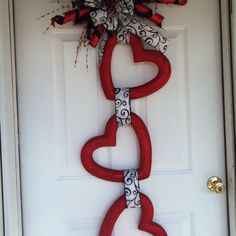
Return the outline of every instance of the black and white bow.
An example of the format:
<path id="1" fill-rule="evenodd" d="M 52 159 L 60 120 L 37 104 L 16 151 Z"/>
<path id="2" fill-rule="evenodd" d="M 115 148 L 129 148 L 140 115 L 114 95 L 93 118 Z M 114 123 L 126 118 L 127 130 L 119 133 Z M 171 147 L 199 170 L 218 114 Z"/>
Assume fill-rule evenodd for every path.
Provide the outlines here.
<path id="1" fill-rule="evenodd" d="M 167 48 L 168 40 L 158 32 L 158 30 L 147 24 L 143 22 L 140 18 L 136 18 L 134 15 L 134 4 L 133 0 L 121 0 L 111 1 L 111 5 L 108 4 L 109 1 L 99 0 L 85 0 L 84 3 L 85 6 L 93 8 L 93 9 L 90 13 L 90 17 L 95 27 L 96 26 L 103 25 L 106 30 L 117 33 L 117 38 L 118 42 L 124 42 L 129 43 L 129 34 L 132 33 L 136 35 L 142 39 L 142 40 L 156 49 L 164 53 Z"/>

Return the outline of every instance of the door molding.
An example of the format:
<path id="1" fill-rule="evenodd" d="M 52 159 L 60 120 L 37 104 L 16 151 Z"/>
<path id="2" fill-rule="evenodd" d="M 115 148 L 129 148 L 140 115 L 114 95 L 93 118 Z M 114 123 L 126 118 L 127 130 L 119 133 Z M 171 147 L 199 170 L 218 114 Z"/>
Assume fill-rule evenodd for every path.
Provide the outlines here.
<path id="1" fill-rule="evenodd" d="M 0 112 L 1 130 L 2 152 L 3 191 L 4 205 L 4 227 L 6 236 L 23 236 L 21 197 L 20 164 L 19 151 L 19 142 L 17 108 L 16 69 L 15 60 L 14 25 L 13 0 L 0 0 Z M 219 0 L 220 4 L 221 12 L 222 51 L 223 84 L 222 84 L 224 93 L 225 141 L 226 162 L 228 189 L 229 220 L 230 232 L 230 236 L 236 236 L 236 228 L 235 224 L 236 218 L 235 166 L 235 157 L 234 106 L 234 95 L 233 86 L 232 69 L 230 19 L 230 5 L 228 0 Z"/>
<path id="2" fill-rule="evenodd" d="M 235 131 L 234 106 L 235 108 L 234 98 L 236 94 L 234 93 L 233 84 L 234 86 L 232 71 L 232 56 L 231 49 L 232 51 L 231 38 L 231 21 L 230 21 L 232 10 L 231 2 L 227 0 L 220 0 L 221 14 L 221 32 L 222 58 L 223 58 L 222 62 L 223 90 L 224 108 L 225 142 L 225 147 L 227 182 L 228 208 L 229 222 L 229 228 L 230 236 L 236 236 L 236 224 L 235 226 L 236 218 L 236 197 L 235 164 Z"/>
<path id="3" fill-rule="evenodd" d="M 22 236 L 22 224 L 21 197 L 20 170 L 19 154 L 18 145 L 18 130 L 17 107 L 17 89 L 16 91 L 15 60 L 14 33 L 13 0 L 0 0 L 0 115 L 2 154 L 1 152 L 2 160 L 2 172 L 3 194 L 4 216 L 4 231 L 6 236 Z"/>

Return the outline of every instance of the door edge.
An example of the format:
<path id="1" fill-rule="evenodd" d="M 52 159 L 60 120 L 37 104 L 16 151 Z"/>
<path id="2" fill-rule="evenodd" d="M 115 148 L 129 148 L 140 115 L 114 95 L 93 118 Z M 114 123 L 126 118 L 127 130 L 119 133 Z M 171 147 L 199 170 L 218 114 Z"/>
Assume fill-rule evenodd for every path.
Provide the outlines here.
<path id="1" fill-rule="evenodd" d="M 234 108 L 236 104 L 234 102 L 235 93 L 233 87 L 234 84 L 232 70 L 232 54 L 231 27 L 231 23 L 230 19 L 232 11 L 231 0 L 220 0 L 221 20 L 221 34 L 222 56 L 222 62 L 223 90 L 224 112 L 224 120 L 225 142 L 226 171 L 227 179 L 227 192 L 228 202 L 229 236 L 236 236 L 236 227 L 235 223 L 236 219 L 236 192 L 235 183 L 236 185 L 235 176 L 235 117 Z"/>
<path id="2" fill-rule="evenodd" d="M 15 61 L 14 30 L 13 0 L 0 0 L 0 47 L 1 51 L 0 58 L 0 114 L 1 148 L 2 178 L 3 212 L 4 236 L 23 236 L 22 230 L 23 226 L 22 222 L 21 193 L 20 169 L 18 127 L 17 104 L 16 75 L 15 74 L 16 68 Z"/>

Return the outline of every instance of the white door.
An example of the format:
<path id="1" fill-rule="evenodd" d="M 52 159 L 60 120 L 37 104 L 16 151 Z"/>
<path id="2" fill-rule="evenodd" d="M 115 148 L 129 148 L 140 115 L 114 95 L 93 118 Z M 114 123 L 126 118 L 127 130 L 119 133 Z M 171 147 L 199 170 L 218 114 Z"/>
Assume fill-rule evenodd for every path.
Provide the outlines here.
<path id="1" fill-rule="evenodd" d="M 80 50 L 77 68 L 74 64 L 77 42 L 82 29 L 72 25 L 50 30 L 45 34 L 43 33 L 49 22 L 49 18 L 37 22 L 36 18 L 42 14 L 58 7 L 58 5 L 49 0 L 16 0 L 15 5 L 15 20 L 18 94 L 19 102 L 20 136 L 24 236 L 97 236 L 103 217 L 115 200 L 123 194 L 123 185 L 100 180 L 87 173 L 81 165 L 80 152 L 85 142 L 94 136 L 103 134 L 106 122 L 114 113 L 114 103 L 106 100 L 101 88 L 97 66 L 97 51 L 90 47 L 88 53 L 88 73 L 86 66 L 86 49 Z M 225 179 L 221 61 L 219 3 L 214 0 L 190 0 L 186 6 L 160 6 L 159 11 L 165 18 L 164 26 L 170 42 L 167 54 L 172 66 L 172 75 L 167 85 L 156 93 L 145 98 L 136 100 L 132 105 L 132 109 L 143 119 L 149 130 L 153 147 L 153 161 L 151 177 L 147 180 L 141 182 L 141 189 L 153 202 L 155 213 L 155 221 L 163 225 L 169 236 L 228 236 L 227 221 L 226 194 L 220 195 L 210 192 L 206 186 L 208 178 L 215 175 Z M 95 152 L 95 159 L 102 165 L 117 169 L 134 168 L 138 166 L 138 151 L 137 140 L 132 129 L 127 127 L 118 129 L 116 148 L 102 148 Z M 156 72 L 154 66 L 147 63 L 133 64 L 131 51 L 128 46 L 118 45 L 115 49 L 112 64 L 112 71 L 116 87 L 134 86 L 150 79 Z M 140 214 L 140 210 L 132 209 L 124 212 L 118 220 L 113 236 L 142 236 L 151 235 L 137 229 Z"/>

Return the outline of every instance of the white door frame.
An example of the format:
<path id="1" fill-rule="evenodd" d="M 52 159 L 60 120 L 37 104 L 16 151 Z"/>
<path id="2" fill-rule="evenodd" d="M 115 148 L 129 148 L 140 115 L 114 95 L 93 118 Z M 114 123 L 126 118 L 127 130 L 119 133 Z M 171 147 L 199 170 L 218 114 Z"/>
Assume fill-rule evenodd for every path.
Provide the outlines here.
<path id="1" fill-rule="evenodd" d="M 4 220 L 5 236 L 23 236 L 23 225 L 22 218 L 21 197 L 20 165 L 19 152 L 18 119 L 17 116 L 17 98 L 16 77 L 14 31 L 14 10 L 13 6 L 14 0 L 0 0 L 0 111 L 2 151 L 3 199 L 4 197 Z M 236 124 L 234 122 L 234 103 L 233 99 L 236 95 L 233 89 L 233 84 L 232 69 L 230 19 L 230 7 L 229 0 L 219 0 L 221 9 L 222 44 L 223 70 L 222 76 L 223 76 L 224 103 L 225 119 L 225 130 L 226 158 L 228 189 L 229 221 L 230 231 L 230 236 L 236 236 L 236 228 L 235 224 L 236 220 L 235 166 L 235 132 L 234 128 Z"/>
<path id="2" fill-rule="evenodd" d="M 231 76 L 230 73 L 225 76 L 232 77 L 231 82 L 228 86 L 230 86 L 229 89 L 231 88 L 231 94 L 233 94 L 233 99 L 232 96 L 231 96 L 229 104 L 231 112 L 231 113 L 234 111 L 233 117 L 231 119 L 234 119 L 234 128 L 236 128 L 236 74 L 236 3 L 234 0 L 230 0 L 230 12 L 228 15 L 229 19 L 224 19 L 231 23 L 231 32 L 230 32 L 232 37 L 231 40 L 231 51 L 228 50 L 226 57 L 230 57 L 231 54 Z M 235 143 L 231 143 L 231 149 L 229 146 L 229 150 L 231 150 L 231 158 L 229 158 L 228 163 L 228 185 L 230 186 L 231 196 L 229 193 L 229 205 L 232 210 L 233 211 L 229 212 L 231 217 L 231 226 L 232 236 L 236 235 L 236 223 L 235 225 L 236 219 L 236 197 L 235 190 L 236 186 L 235 177 L 235 160 L 234 151 Z M 228 61 L 228 65 L 224 65 L 229 68 L 230 61 Z M 235 135 L 235 133 L 230 133 L 231 136 Z M 233 120 L 228 121 L 233 123 Z M 232 142 L 235 141 L 232 137 Z M 225 40 L 229 41 L 229 38 Z M 229 32 L 226 33 L 229 34 Z"/>
<path id="3" fill-rule="evenodd" d="M 234 28 L 231 22 L 231 17 L 233 10 L 232 5 L 233 1 L 229 0 L 220 0 L 221 12 L 221 18 L 222 56 L 222 60 L 223 92 L 224 105 L 225 137 L 225 142 L 226 164 L 227 184 L 228 192 L 227 190 L 228 200 L 229 228 L 230 236 L 236 236 L 236 200 L 235 163 L 235 129 L 236 125 L 235 118 L 235 113 L 234 113 L 236 105 L 234 99 L 236 95 L 236 90 L 234 90 L 234 86 L 236 81 L 233 77 L 232 69 L 234 68 L 232 58 L 232 49 L 233 51 L 231 33 Z"/>
<path id="4" fill-rule="evenodd" d="M 5 236 L 22 236 L 22 220 L 20 184 L 20 172 L 18 143 L 17 110 L 17 93 L 16 88 L 15 65 L 14 31 L 13 18 L 13 0 L 0 0 L 0 116 L 2 151 L 2 162 L 3 194 L 4 216 L 4 220 Z"/>

